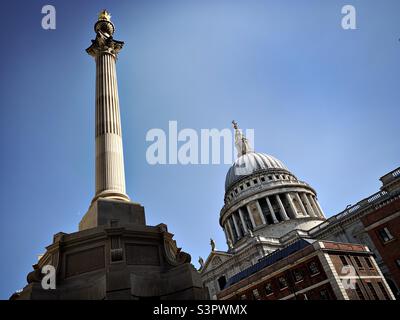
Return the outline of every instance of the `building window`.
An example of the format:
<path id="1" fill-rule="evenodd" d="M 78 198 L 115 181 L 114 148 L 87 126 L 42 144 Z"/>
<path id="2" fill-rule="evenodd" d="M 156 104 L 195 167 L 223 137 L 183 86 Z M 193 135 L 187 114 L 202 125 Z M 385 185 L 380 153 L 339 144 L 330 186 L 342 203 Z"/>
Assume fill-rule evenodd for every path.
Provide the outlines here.
<path id="1" fill-rule="evenodd" d="M 238 191 L 237 188 L 236 190 L 235 188 L 234 191 L 237 195 Z"/>
<path id="2" fill-rule="evenodd" d="M 243 190 L 244 188 L 244 186 L 242 185 L 240 185 L 240 190 Z"/>
<path id="3" fill-rule="evenodd" d="M 383 228 L 379 230 L 378 231 L 379 236 L 384 243 L 385 243 L 393 239 L 393 237 L 389 231 L 387 227 Z"/>
<path id="4" fill-rule="evenodd" d="M 312 262 L 309 264 L 309 268 L 311 275 L 315 275 L 319 273 L 319 269 L 318 266 L 316 262 Z"/>
<path id="5" fill-rule="evenodd" d="M 365 299 L 364 295 L 359 286 L 357 282 L 356 285 L 356 292 L 359 298 L 359 300 L 365 300 Z"/>
<path id="6" fill-rule="evenodd" d="M 364 259 L 369 269 L 374 269 L 374 266 L 373 266 L 370 258 L 368 257 L 364 257 Z"/>
<path id="7" fill-rule="evenodd" d="M 246 185 L 248 187 L 250 187 L 250 182 L 247 182 Z"/>
<path id="8" fill-rule="evenodd" d="M 362 264 L 359 258 L 360 257 L 355 256 L 354 259 L 358 268 L 362 270 L 364 269 Z"/>
<path id="9" fill-rule="evenodd" d="M 253 183 L 256 184 L 258 183 L 258 180 L 254 179 L 253 178 Z"/>
<path id="10" fill-rule="evenodd" d="M 347 260 L 345 256 L 339 256 L 339 257 L 341 261 L 343 266 L 347 266 L 348 264 Z"/>
<path id="11" fill-rule="evenodd" d="M 288 287 L 287 281 L 285 277 L 279 277 L 278 281 L 280 289 L 283 289 Z"/>
<path id="12" fill-rule="evenodd" d="M 320 299 L 323 300 L 330 300 L 329 292 L 326 290 L 321 290 L 320 293 Z"/>
<path id="13" fill-rule="evenodd" d="M 371 282 L 368 282 L 367 285 L 372 294 L 374 298 L 374 300 L 379 300 L 379 298 L 375 289 Z"/>
<path id="14" fill-rule="evenodd" d="M 293 275 L 295 282 L 299 282 L 303 280 L 304 276 L 303 278 L 303 272 L 300 270 L 298 269 L 293 271 Z"/>
<path id="15" fill-rule="evenodd" d="M 279 179 L 279 175 L 276 175 L 275 177 L 278 181 Z"/>
<path id="16" fill-rule="evenodd" d="M 260 295 L 258 291 L 258 289 L 255 289 L 252 291 L 254 299 L 257 300 L 261 300 Z"/>
<path id="17" fill-rule="evenodd" d="M 378 282 L 378 285 L 382 293 L 386 300 L 391 300 L 388 294 L 388 293 L 384 287 L 383 283 L 382 282 Z"/>
<path id="18" fill-rule="evenodd" d="M 273 177 L 272 176 L 268 176 L 269 180 L 273 180 Z"/>
<path id="19" fill-rule="evenodd" d="M 225 287 L 227 282 L 226 281 L 226 277 L 224 276 L 220 276 L 222 277 L 218 278 L 218 282 L 220 290 L 223 290 Z"/>
<path id="20" fill-rule="evenodd" d="M 273 294 L 273 291 L 271 283 L 267 283 L 265 287 L 266 294 L 267 296 Z"/>
<path id="21" fill-rule="evenodd" d="M 264 182 L 265 182 L 265 177 L 261 177 L 261 181 Z"/>

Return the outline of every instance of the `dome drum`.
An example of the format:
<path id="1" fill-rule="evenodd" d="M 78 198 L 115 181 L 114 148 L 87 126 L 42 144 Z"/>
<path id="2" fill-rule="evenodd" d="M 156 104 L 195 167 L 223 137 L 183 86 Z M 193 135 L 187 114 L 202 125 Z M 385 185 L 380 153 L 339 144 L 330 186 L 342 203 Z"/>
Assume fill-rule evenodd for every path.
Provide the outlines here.
<path id="1" fill-rule="evenodd" d="M 286 170 L 280 169 L 274 169 L 264 170 L 255 171 L 256 172 L 249 176 L 244 176 L 232 185 L 229 189 L 225 194 L 224 200 L 225 206 L 230 204 L 241 198 L 254 192 L 258 192 L 277 187 L 281 187 L 286 185 L 303 184 L 308 185 L 303 182 L 298 181 L 296 177 L 293 174 Z"/>

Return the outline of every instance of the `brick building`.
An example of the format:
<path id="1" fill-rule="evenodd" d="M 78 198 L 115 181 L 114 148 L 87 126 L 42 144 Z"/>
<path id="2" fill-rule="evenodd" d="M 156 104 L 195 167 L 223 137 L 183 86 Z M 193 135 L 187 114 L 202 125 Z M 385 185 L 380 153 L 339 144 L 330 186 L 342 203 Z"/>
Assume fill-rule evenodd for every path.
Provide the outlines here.
<path id="1" fill-rule="evenodd" d="M 362 245 L 301 239 L 285 248 L 274 252 L 263 259 L 255 265 L 241 272 L 230 279 L 223 290 L 218 293 L 217 298 L 223 300 L 306 300 L 394 300 L 394 296 L 368 248 Z"/>
<path id="2" fill-rule="evenodd" d="M 311 238 L 342 242 L 359 243 L 369 247 L 374 254 L 376 260 L 390 287 L 398 300 L 400 297 L 400 188 L 400 167 L 386 174 L 380 178 L 382 185 L 379 191 L 358 202 L 354 205 L 350 206 L 340 213 L 329 218 L 324 222 L 309 231 L 308 234 Z"/>
<path id="3" fill-rule="evenodd" d="M 394 201 L 367 215 L 361 219 L 366 231 L 373 242 L 377 251 L 378 251 L 390 274 L 397 287 L 400 287 L 400 197 Z"/>

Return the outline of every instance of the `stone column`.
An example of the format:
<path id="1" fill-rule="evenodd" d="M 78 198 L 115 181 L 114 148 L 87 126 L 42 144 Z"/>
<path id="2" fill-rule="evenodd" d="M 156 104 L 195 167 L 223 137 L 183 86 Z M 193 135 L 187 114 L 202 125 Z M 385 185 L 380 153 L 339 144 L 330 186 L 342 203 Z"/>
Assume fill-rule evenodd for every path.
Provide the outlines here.
<path id="1" fill-rule="evenodd" d="M 232 214 L 232 218 L 234 225 L 235 230 L 236 228 L 236 232 L 238 236 L 238 238 L 242 237 L 242 235 L 239 227 L 236 220 L 235 212 L 233 212 Z"/>
<path id="2" fill-rule="evenodd" d="M 299 217 L 299 215 L 291 197 L 289 194 L 289 193 L 284 194 L 286 195 L 287 200 L 289 203 L 289 205 L 294 215 L 294 219 L 295 218 Z"/>
<path id="3" fill-rule="evenodd" d="M 247 225 L 243 215 L 242 209 L 240 207 L 238 210 L 239 214 L 243 227 L 245 234 L 249 233 L 248 232 Z"/>
<path id="4" fill-rule="evenodd" d="M 265 198 L 269 209 L 273 220 L 274 224 L 277 223 L 278 223 L 278 221 L 276 217 L 275 213 L 268 197 L 268 196 Z"/>
<path id="5" fill-rule="evenodd" d="M 307 212 L 304 205 L 303 204 L 301 199 L 298 193 L 296 191 L 295 196 L 296 198 L 299 203 L 300 206 L 304 216 L 308 215 L 307 214 Z"/>
<path id="6" fill-rule="evenodd" d="M 92 45 L 86 50 L 88 54 L 94 57 L 96 64 L 96 97 L 95 101 L 96 107 L 95 116 L 96 120 L 95 125 L 95 145 L 96 149 L 95 154 L 96 158 L 95 167 L 95 195 L 92 202 L 100 198 L 107 198 L 127 201 L 131 201 L 126 194 L 121 126 L 116 71 L 115 65 L 117 56 L 124 43 L 113 39 L 114 26 L 108 17 L 102 16 L 95 25 L 96 39 L 92 41 Z"/>
<path id="7" fill-rule="evenodd" d="M 233 218 L 231 215 L 229 219 L 228 217 L 228 221 L 230 228 L 231 226 L 232 233 L 234 236 L 235 241 L 237 241 L 239 238 L 239 234 L 236 228 L 235 229 L 235 224 L 233 220 Z M 236 238 L 235 236 L 236 233 Z"/>
<path id="8" fill-rule="evenodd" d="M 258 200 L 255 200 L 258 212 L 260 216 L 261 220 L 264 225 L 268 223 L 266 221 L 260 205 Z"/>
<path id="9" fill-rule="evenodd" d="M 317 217 L 317 215 L 315 214 L 310 202 L 309 201 L 309 200 L 306 193 L 301 193 L 300 195 L 301 197 L 305 203 L 307 210 L 308 214 L 312 217 Z"/>
<path id="10" fill-rule="evenodd" d="M 289 220 L 289 218 L 286 211 L 280 198 L 279 194 L 276 194 L 276 199 L 281 210 L 283 217 L 284 220 Z"/>
<path id="11" fill-rule="evenodd" d="M 232 245 L 235 241 L 235 238 L 232 230 L 228 219 L 227 219 L 225 224 L 225 228 L 227 229 L 230 236 L 230 241 L 231 239 Z"/>
<path id="12" fill-rule="evenodd" d="M 314 213 L 316 217 L 320 217 L 319 211 L 313 199 L 311 194 L 307 193 L 305 195 L 307 196 L 310 203 L 313 209 Z"/>
<path id="13" fill-rule="evenodd" d="M 318 208 L 320 215 L 322 218 L 325 218 L 322 208 L 320 206 L 318 201 L 315 196 L 313 198 L 315 203 Z"/>
<path id="14" fill-rule="evenodd" d="M 229 241 L 233 242 L 232 241 L 229 236 L 228 232 L 226 228 L 226 224 L 223 228 L 224 233 L 226 238 L 226 242 L 228 246 L 229 249 Z"/>
<path id="15" fill-rule="evenodd" d="M 248 205 L 246 205 L 246 206 L 249 216 L 250 219 L 253 227 L 253 230 L 256 226 L 256 225 L 254 221 L 254 217 L 253 219 L 251 208 L 250 209 Z"/>

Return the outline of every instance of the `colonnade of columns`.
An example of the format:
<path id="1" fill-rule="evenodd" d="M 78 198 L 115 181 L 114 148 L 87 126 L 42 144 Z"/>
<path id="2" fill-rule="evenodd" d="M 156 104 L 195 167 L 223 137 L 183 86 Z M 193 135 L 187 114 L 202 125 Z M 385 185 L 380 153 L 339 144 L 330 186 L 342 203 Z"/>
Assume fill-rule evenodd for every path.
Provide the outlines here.
<path id="1" fill-rule="evenodd" d="M 316 198 L 313 194 L 305 192 L 290 192 L 271 195 L 255 200 L 255 205 L 251 207 L 247 204 L 234 212 L 225 220 L 223 227 L 227 241 L 232 244 L 249 233 L 249 231 L 261 225 L 266 225 L 275 224 L 292 219 L 308 217 L 324 218 L 323 212 Z"/>

